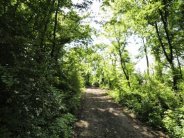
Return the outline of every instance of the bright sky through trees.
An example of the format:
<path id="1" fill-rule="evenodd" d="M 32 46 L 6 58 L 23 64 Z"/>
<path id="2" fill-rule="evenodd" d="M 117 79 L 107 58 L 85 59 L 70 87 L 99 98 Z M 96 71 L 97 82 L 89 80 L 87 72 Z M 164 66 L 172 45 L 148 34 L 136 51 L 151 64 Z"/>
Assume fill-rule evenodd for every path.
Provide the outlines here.
<path id="1" fill-rule="evenodd" d="M 108 12 L 103 11 L 101 7 L 102 6 L 102 2 L 99 0 L 94 0 L 92 4 L 88 10 L 88 11 L 90 14 L 90 16 L 84 21 L 88 24 L 89 23 L 91 27 L 95 29 L 97 33 L 97 36 L 96 34 L 92 35 L 93 43 L 94 44 L 100 44 L 104 43 L 105 44 L 109 44 L 110 42 L 111 41 L 104 36 L 103 35 L 104 32 L 102 23 L 109 20 L 112 16 L 112 13 L 109 8 Z M 132 36 L 128 38 L 128 43 L 126 48 L 129 52 L 132 59 L 135 64 L 135 68 L 136 70 L 141 72 L 145 72 L 147 67 L 146 64 L 146 57 L 141 55 L 139 55 L 139 48 L 141 47 L 142 43 L 141 39 L 136 36 Z M 151 66 L 153 62 L 153 58 L 150 54 L 149 57 L 150 64 Z M 81 3 L 84 1 L 82 0 L 73 0 L 74 3 Z M 152 68 L 153 67 L 149 68 L 152 69 Z M 137 58 L 138 57 L 140 58 Z"/>

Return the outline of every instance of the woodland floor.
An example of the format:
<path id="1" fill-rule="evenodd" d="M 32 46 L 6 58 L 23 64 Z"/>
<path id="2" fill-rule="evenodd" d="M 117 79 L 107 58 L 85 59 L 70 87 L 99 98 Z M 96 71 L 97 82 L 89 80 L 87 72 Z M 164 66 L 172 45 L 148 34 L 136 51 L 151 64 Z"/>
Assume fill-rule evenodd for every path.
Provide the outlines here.
<path id="1" fill-rule="evenodd" d="M 111 98 L 107 95 L 107 91 L 100 89 L 91 88 L 87 89 L 84 97 L 82 101 L 82 106 L 78 122 L 76 122 L 75 127 L 75 134 L 74 138 L 164 138 L 167 136 L 164 136 L 161 132 L 157 131 L 153 131 L 153 130 L 145 126 L 134 118 L 133 114 L 129 113 L 126 109 L 113 102 L 112 98 Z"/>

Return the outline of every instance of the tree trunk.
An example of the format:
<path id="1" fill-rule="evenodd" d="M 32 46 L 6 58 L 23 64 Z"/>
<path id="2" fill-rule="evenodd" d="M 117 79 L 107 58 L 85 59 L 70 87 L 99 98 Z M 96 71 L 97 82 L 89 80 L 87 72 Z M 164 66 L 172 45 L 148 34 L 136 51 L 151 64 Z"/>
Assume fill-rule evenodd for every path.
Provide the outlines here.
<path id="1" fill-rule="evenodd" d="M 180 73 L 179 76 L 180 79 L 183 79 L 182 69 L 181 68 L 181 64 L 179 58 L 179 56 L 177 50 L 175 50 L 176 54 L 177 62 L 178 62 L 179 72 Z"/>
<path id="2" fill-rule="evenodd" d="M 55 58 L 56 62 L 57 60 L 56 54 L 55 57 L 54 57 L 56 46 L 56 32 L 58 20 L 57 18 L 58 18 L 59 4 L 59 0 L 58 1 L 57 8 L 55 12 L 55 16 L 54 25 L 53 38 L 53 44 L 51 52 L 51 58 L 54 58 Z"/>
<path id="3" fill-rule="evenodd" d="M 126 68 L 126 65 L 122 58 L 122 54 L 119 48 L 119 54 L 121 67 L 125 76 L 125 77 L 127 81 L 127 85 L 128 83 L 129 88 L 131 88 L 131 86 L 128 72 Z"/>
<path id="4" fill-rule="evenodd" d="M 147 68 L 147 74 L 149 77 L 149 60 L 148 56 L 147 47 L 145 43 L 144 38 L 142 38 L 144 49 L 145 54 L 146 58 Z"/>
<path id="5" fill-rule="evenodd" d="M 162 48 L 164 54 L 171 68 L 172 74 L 172 81 L 173 79 L 172 86 L 174 90 L 177 90 L 178 89 L 177 86 L 178 81 L 176 69 L 174 65 L 173 56 L 173 51 L 172 53 L 173 49 L 173 48 L 174 47 L 170 46 L 169 47 L 170 52 L 168 53 L 166 52 L 166 48 L 163 42 L 162 41 L 161 35 L 160 35 L 157 23 L 155 21 L 155 27 L 157 35 L 157 37 L 159 41 Z"/>

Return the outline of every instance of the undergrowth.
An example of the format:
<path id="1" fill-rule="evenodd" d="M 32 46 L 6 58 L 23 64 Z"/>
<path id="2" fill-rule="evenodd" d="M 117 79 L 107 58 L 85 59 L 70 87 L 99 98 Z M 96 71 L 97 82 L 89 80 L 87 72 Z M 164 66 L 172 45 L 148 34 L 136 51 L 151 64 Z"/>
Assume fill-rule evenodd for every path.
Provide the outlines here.
<path id="1" fill-rule="evenodd" d="M 172 88 L 171 88 L 167 86 L 166 85 L 154 80 L 150 80 L 150 81 L 144 84 L 138 89 L 130 90 L 129 88 L 125 87 L 121 87 L 121 89 L 117 89 L 113 90 L 109 93 L 114 99 L 114 100 L 122 105 L 127 107 L 134 112 L 137 118 L 151 126 L 157 129 L 164 130 L 169 134 L 171 138 L 183 138 L 184 136 L 184 108 L 183 103 L 184 99 L 183 95 L 184 95 L 182 88 L 180 92 L 173 92 Z"/>

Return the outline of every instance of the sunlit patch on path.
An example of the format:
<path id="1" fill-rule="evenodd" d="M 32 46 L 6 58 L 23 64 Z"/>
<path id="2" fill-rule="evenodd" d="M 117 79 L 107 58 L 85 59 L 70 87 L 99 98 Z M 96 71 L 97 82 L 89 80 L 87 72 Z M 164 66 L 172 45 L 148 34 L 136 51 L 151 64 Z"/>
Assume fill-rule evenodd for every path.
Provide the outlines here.
<path id="1" fill-rule="evenodd" d="M 75 138 L 163 138 L 165 137 L 160 134 L 156 133 L 148 129 L 148 128 L 137 124 L 131 119 L 124 114 L 122 109 L 120 106 L 113 102 L 113 101 L 107 94 L 105 90 L 97 89 L 92 89 L 92 88 L 86 90 L 86 94 L 82 104 L 82 109 L 80 117 L 80 119 L 76 124 L 76 133 L 74 137 Z"/>

